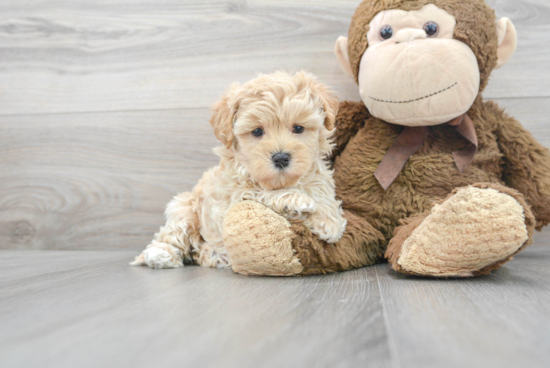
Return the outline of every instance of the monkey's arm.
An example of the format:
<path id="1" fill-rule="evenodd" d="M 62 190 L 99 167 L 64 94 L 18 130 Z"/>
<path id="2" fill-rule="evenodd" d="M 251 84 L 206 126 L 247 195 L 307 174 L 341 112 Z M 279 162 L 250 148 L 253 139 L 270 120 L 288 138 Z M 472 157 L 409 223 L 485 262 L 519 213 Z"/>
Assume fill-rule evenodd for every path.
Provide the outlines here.
<path id="1" fill-rule="evenodd" d="M 535 139 L 517 120 L 507 115 L 492 103 L 487 103 L 488 107 L 496 112 L 497 122 L 497 135 L 499 147 L 503 155 L 503 179 L 506 184 L 522 193 L 531 207 L 537 221 L 537 229 L 539 230 L 550 223 L 550 151 L 539 143 Z"/>
<path id="2" fill-rule="evenodd" d="M 330 160 L 333 161 L 344 149 L 351 138 L 356 134 L 359 129 L 365 125 L 365 121 L 371 117 L 371 116 L 363 102 L 358 102 L 344 101 L 340 103 L 339 110 L 336 119 L 336 127 L 335 138 L 334 140 L 337 146 L 332 153 Z"/>

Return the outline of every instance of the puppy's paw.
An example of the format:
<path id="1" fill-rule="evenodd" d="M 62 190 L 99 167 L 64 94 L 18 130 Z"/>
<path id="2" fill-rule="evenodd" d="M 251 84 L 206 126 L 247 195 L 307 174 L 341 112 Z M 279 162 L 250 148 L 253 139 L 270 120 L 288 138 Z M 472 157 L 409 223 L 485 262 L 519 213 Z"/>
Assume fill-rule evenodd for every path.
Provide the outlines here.
<path id="1" fill-rule="evenodd" d="M 342 236 L 344 232 L 347 221 L 341 217 L 334 218 L 320 217 L 315 216 L 305 221 L 305 225 L 315 234 L 322 240 L 326 241 L 328 243 L 336 243 Z"/>
<path id="2" fill-rule="evenodd" d="M 144 254 L 143 252 L 138 256 L 136 256 L 134 261 L 129 263 L 129 265 L 134 266 L 146 266 L 145 260 L 144 258 Z"/>
<path id="3" fill-rule="evenodd" d="M 180 257 L 174 257 L 174 255 L 167 251 L 163 249 L 155 247 L 151 247 L 143 251 L 144 259 L 146 265 L 152 268 L 160 269 L 165 268 L 178 268 L 183 267 L 183 263 Z"/>
<path id="4" fill-rule="evenodd" d="M 138 256 L 135 259 L 130 265 L 135 266 L 144 266 L 146 265 L 152 268 L 160 269 L 165 268 L 179 268 L 183 267 L 183 263 L 181 255 L 181 250 L 168 244 L 158 244 L 162 247 L 156 246 L 149 246 Z"/>
<path id="5" fill-rule="evenodd" d="M 282 212 L 281 214 L 291 220 L 304 220 L 310 217 L 317 210 L 317 206 L 314 200 L 310 197 L 304 194 L 294 193 L 283 198 L 282 205 Z"/>

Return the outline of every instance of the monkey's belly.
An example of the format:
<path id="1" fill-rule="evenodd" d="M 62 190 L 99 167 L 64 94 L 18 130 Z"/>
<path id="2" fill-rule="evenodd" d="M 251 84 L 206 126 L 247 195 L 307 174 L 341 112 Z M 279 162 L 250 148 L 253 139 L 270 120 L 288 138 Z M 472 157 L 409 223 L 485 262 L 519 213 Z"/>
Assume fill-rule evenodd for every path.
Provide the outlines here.
<path id="1" fill-rule="evenodd" d="M 446 152 L 439 150 L 430 151 L 430 141 L 408 160 L 400 174 L 387 190 L 383 189 L 375 177 L 374 173 L 388 149 L 393 139 L 384 140 L 383 147 L 376 147 L 370 135 L 359 132 L 350 142 L 335 163 L 335 178 L 337 195 L 343 202 L 344 210 L 353 212 L 366 219 L 389 239 L 400 220 L 431 209 L 433 201 L 446 198 L 454 189 L 477 183 L 489 182 L 502 184 L 499 162 L 501 156 L 496 146 L 481 146 L 473 161 L 463 173 L 459 172 L 454 161 L 451 149 Z M 452 147 L 453 141 L 447 146 Z"/>

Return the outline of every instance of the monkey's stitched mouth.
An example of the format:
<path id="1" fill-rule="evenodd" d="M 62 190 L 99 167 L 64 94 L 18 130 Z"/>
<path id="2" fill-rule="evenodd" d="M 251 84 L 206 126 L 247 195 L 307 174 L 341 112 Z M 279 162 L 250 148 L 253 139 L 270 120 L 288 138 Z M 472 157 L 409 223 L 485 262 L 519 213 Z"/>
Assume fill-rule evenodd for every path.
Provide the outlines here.
<path id="1" fill-rule="evenodd" d="M 406 101 L 395 101 L 383 100 L 375 98 L 371 96 L 368 97 L 372 99 L 373 100 L 379 102 L 390 103 L 397 104 L 401 104 L 415 102 L 434 96 L 442 93 L 453 88 L 453 87 L 457 86 L 458 82 L 457 82 L 452 85 L 446 88 L 428 95 L 419 98 Z"/>

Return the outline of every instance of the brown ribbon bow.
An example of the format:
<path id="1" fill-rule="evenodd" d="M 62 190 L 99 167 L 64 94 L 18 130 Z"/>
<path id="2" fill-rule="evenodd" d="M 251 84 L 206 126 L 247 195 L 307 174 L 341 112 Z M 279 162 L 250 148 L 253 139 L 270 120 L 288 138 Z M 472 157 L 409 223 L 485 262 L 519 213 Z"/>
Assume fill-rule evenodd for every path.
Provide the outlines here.
<path id="1" fill-rule="evenodd" d="M 374 174 L 381 185 L 386 191 L 397 177 L 410 157 L 423 145 L 428 135 L 429 128 L 425 126 L 419 127 L 406 127 L 398 137 L 381 162 Z M 447 124 L 455 127 L 458 133 L 468 140 L 471 144 L 462 150 L 453 152 L 453 158 L 460 173 L 462 173 L 471 162 L 478 150 L 478 141 L 473 122 L 467 114 L 465 114 L 451 121 Z"/>

